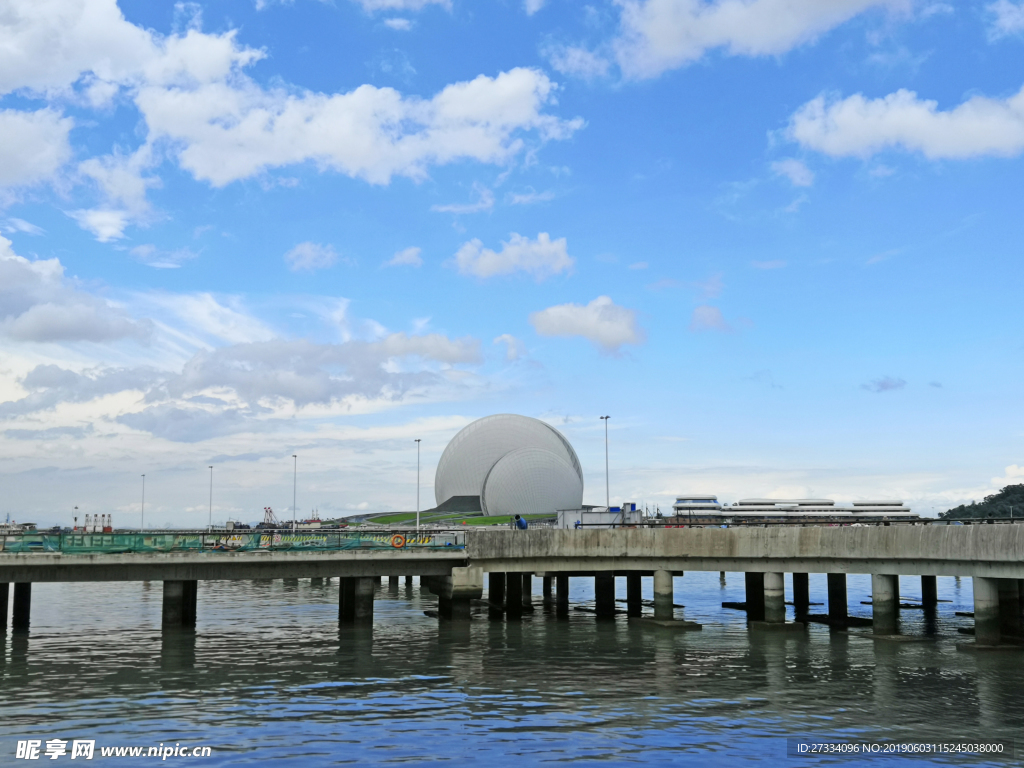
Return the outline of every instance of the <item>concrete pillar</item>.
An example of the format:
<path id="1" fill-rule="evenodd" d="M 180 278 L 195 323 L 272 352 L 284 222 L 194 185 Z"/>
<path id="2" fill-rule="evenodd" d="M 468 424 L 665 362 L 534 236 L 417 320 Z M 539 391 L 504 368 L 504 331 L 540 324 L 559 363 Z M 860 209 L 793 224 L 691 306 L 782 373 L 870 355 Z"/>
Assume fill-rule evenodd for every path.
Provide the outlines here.
<path id="1" fill-rule="evenodd" d="M 405 586 L 410 588 L 413 584 L 413 576 L 411 575 L 406 575 L 405 578 Z"/>
<path id="2" fill-rule="evenodd" d="M 1022 637 L 1021 616 L 1021 610 L 1018 585 L 1016 579 L 998 579 L 999 596 L 1000 632 L 1002 637 Z"/>
<path id="3" fill-rule="evenodd" d="M 517 618 L 522 616 L 523 610 L 523 581 L 522 574 L 518 572 L 510 572 L 506 574 L 506 589 L 505 602 L 506 616 L 510 618 Z"/>
<path id="4" fill-rule="evenodd" d="M 757 572 L 746 572 L 745 577 L 746 605 L 747 615 L 748 621 L 763 621 L 765 617 L 764 592 L 764 584 L 763 573 Z"/>
<path id="5" fill-rule="evenodd" d="M 631 617 L 638 617 L 642 616 L 642 578 L 640 573 L 630 573 L 626 575 L 627 587 L 627 615 Z"/>
<path id="6" fill-rule="evenodd" d="M 805 616 L 809 613 L 809 573 L 792 573 L 792 588 L 795 617 L 799 618 Z"/>
<path id="7" fill-rule="evenodd" d="M 12 625 L 14 629 L 28 629 L 30 622 L 31 592 L 31 582 L 23 582 L 14 584 L 13 606 Z"/>
<path id="8" fill-rule="evenodd" d="M 828 615 L 830 620 L 845 625 L 848 615 L 847 578 L 845 573 L 828 573 L 827 578 L 828 604 Z"/>
<path id="9" fill-rule="evenodd" d="M 550 606 L 553 601 L 552 586 L 553 577 L 549 575 L 544 575 L 542 581 L 542 591 L 543 603 L 545 607 Z"/>
<path id="10" fill-rule="evenodd" d="M 998 645 L 1000 641 L 1000 620 L 998 580 L 989 578 L 973 577 L 975 632 L 975 640 L 978 645 Z"/>
<path id="11" fill-rule="evenodd" d="M 938 603 L 937 592 L 937 577 L 933 575 L 922 575 L 921 580 L 922 604 L 926 610 L 932 610 L 936 608 Z"/>
<path id="12" fill-rule="evenodd" d="M 654 611 L 656 620 L 670 620 L 674 618 L 674 589 L 673 572 L 665 570 L 655 570 L 654 575 Z"/>
<path id="13" fill-rule="evenodd" d="M 898 576 L 886 574 L 872 574 L 872 591 L 873 633 L 880 635 L 889 635 L 896 634 L 898 630 Z"/>
<path id="14" fill-rule="evenodd" d="M 357 624 L 372 624 L 373 618 L 374 588 L 380 582 L 376 577 L 356 577 L 354 580 L 353 599 L 353 621 Z"/>
<path id="15" fill-rule="evenodd" d="M 777 572 L 766 572 L 764 576 L 764 620 L 769 623 L 780 624 L 785 622 L 786 613 L 784 599 L 785 595 L 784 588 L 784 574 Z"/>
<path id="16" fill-rule="evenodd" d="M 569 576 L 560 574 L 556 576 L 556 615 L 560 617 L 567 617 L 569 612 Z"/>
<path id="17" fill-rule="evenodd" d="M 9 586 L 6 581 L 0 584 L 0 633 L 4 633 L 7 631 L 8 621 Z"/>
<path id="18" fill-rule="evenodd" d="M 468 621 L 471 617 L 471 600 L 482 598 L 484 585 L 483 569 L 478 567 L 454 567 L 450 576 L 434 578 L 430 588 L 439 596 L 439 617 L 459 621 Z"/>
<path id="19" fill-rule="evenodd" d="M 492 572 L 488 574 L 488 589 L 489 617 L 499 619 L 503 616 L 505 607 L 505 598 L 506 576 L 505 572 Z"/>
<path id="20" fill-rule="evenodd" d="M 394 575 L 389 576 L 389 591 L 397 591 L 400 585 L 400 576 Z"/>
<path id="21" fill-rule="evenodd" d="M 190 627 L 194 627 L 196 623 L 197 613 L 197 598 L 198 584 L 197 580 L 187 580 L 183 582 L 182 595 L 182 626 Z"/>
<path id="22" fill-rule="evenodd" d="M 185 582 L 180 580 L 164 580 L 163 585 L 162 618 L 162 624 L 163 628 L 181 627 L 184 622 L 186 596 L 185 591 Z"/>
<path id="23" fill-rule="evenodd" d="M 598 618 L 614 618 L 615 612 L 615 577 L 613 572 L 601 572 L 595 575 L 595 593 L 596 613 Z"/>
<path id="24" fill-rule="evenodd" d="M 522 604 L 524 612 L 531 612 L 534 610 L 532 598 L 533 572 L 522 573 Z"/>
<path id="25" fill-rule="evenodd" d="M 347 624 L 354 623 L 355 612 L 355 581 L 354 577 L 339 577 L 339 622 Z"/>

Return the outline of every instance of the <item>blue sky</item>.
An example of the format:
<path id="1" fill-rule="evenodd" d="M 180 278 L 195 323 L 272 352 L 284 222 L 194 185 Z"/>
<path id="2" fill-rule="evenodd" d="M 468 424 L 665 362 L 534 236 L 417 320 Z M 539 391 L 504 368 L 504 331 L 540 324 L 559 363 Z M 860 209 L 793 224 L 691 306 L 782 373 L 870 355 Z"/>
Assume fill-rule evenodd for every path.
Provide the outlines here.
<path id="1" fill-rule="evenodd" d="M 49 525 L 86 512 L 114 512 L 117 525 L 137 521 L 144 472 L 149 523 L 196 526 L 207 520 L 209 465 L 214 465 L 214 519 L 256 519 L 265 505 L 287 515 L 292 501 L 292 454 L 298 454 L 298 507 L 327 514 L 413 508 L 416 438 L 423 439 L 423 499 L 431 504 L 433 470 L 447 440 L 474 418 L 503 411 L 536 416 L 560 428 L 577 448 L 586 474 L 585 502 L 603 503 L 603 431 L 598 416 L 610 413 L 611 497 L 667 506 L 678 492 L 710 492 L 729 502 L 744 497 L 902 498 L 928 514 L 1024 479 L 1020 415 L 1024 117 L 1024 5 L 1014 0 L 950 3 L 904 0 L 619 0 L 589 4 L 554 0 L 309 0 L 170 4 L 128 0 L 11 0 L 0 22 L 0 443 L 3 513 Z"/>

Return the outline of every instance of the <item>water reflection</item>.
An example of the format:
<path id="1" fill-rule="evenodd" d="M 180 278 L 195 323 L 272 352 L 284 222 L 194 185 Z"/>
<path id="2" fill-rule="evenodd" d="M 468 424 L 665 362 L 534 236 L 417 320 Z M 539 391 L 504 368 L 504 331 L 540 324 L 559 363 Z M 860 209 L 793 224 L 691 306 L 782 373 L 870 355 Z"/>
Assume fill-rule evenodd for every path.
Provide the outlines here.
<path id="1" fill-rule="evenodd" d="M 436 607 L 436 599 L 415 585 L 377 590 L 373 627 L 337 625 L 338 581 L 315 584 L 308 580 L 201 583 L 196 631 L 160 632 L 160 584 L 37 585 L 31 631 L 0 637 L 0 753 L 12 751 L 16 738 L 59 736 L 62 729 L 92 735 L 105 745 L 185 739 L 218 747 L 220 764 L 266 759 L 297 765 L 437 760 L 453 763 L 535 764 L 552 760 L 674 762 L 699 754 L 701 764 L 778 763 L 785 754 L 784 736 L 857 734 L 861 738 L 1010 737 L 1024 731 L 1024 668 L 1017 653 L 957 653 L 957 626 L 971 626 L 953 612 L 970 608 L 970 589 L 961 595 L 952 579 L 939 579 L 941 603 L 931 620 L 919 610 L 903 612 L 903 633 L 935 632 L 936 642 L 887 644 L 815 624 L 805 633 L 748 633 L 743 613 L 721 609 L 722 600 L 742 600 L 742 576 L 730 573 L 724 585 L 717 573 L 690 573 L 676 582 L 676 603 L 686 603 L 686 617 L 704 624 L 703 632 L 680 632 L 618 620 L 598 623 L 592 613 L 572 612 L 567 621 L 539 608 L 515 621 L 489 621 L 481 605 L 470 624 L 437 621 L 423 613 Z M 870 580 L 850 576 L 850 612 L 869 616 Z M 573 605 L 593 605 L 593 582 L 571 580 Z M 825 579 L 811 575 L 811 600 L 824 601 Z M 647 578 L 643 598 L 654 597 Z M 913 757 L 900 766 L 928 763 Z"/>

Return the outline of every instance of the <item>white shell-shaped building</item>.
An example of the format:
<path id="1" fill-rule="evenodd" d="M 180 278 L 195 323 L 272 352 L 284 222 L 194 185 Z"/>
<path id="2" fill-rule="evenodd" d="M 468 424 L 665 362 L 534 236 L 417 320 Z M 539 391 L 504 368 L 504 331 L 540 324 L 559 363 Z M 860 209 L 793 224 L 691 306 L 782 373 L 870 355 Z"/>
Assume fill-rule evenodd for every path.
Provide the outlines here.
<path id="1" fill-rule="evenodd" d="M 440 459 L 435 478 L 435 496 L 438 506 L 456 496 L 479 497 L 481 510 L 487 515 L 498 515 L 554 513 L 558 509 L 578 508 L 582 505 L 583 475 L 577 455 L 565 437 L 550 425 L 536 419 L 512 414 L 500 414 L 479 419 L 461 430 L 447 446 Z"/>

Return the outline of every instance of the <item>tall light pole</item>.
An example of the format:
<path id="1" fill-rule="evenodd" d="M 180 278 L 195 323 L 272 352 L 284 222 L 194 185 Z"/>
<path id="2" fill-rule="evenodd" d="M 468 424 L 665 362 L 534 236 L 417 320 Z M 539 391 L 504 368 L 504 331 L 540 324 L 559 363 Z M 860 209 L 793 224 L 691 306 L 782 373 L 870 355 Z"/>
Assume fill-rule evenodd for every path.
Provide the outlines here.
<path id="1" fill-rule="evenodd" d="M 142 492 L 141 509 L 140 530 L 144 528 L 144 512 L 145 490 L 145 474 L 142 474 Z"/>
<path id="2" fill-rule="evenodd" d="M 295 531 L 297 526 L 297 455 L 292 455 L 293 461 L 293 526 L 292 530 Z"/>
<path id="3" fill-rule="evenodd" d="M 213 466 L 211 465 L 209 466 L 210 474 L 210 479 L 209 502 L 209 530 L 212 531 L 212 501 L 213 479 Z"/>
<path id="4" fill-rule="evenodd" d="M 74 513 L 73 517 L 74 523 L 74 530 L 77 530 L 77 514 L 78 508 L 76 505 L 74 508 Z M 9 519 L 9 514 L 8 517 Z"/>
<path id="5" fill-rule="evenodd" d="M 416 506 L 416 524 L 417 532 L 419 532 L 420 526 L 420 447 L 421 439 L 415 439 L 417 446 L 417 483 Z"/>
<path id="6" fill-rule="evenodd" d="M 598 417 L 605 422 L 605 427 L 606 467 L 606 508 L 610 509 L 609 477 L 608 446 L 608 421 L 611 417 L 605 414 L 605 416 Z"/>

